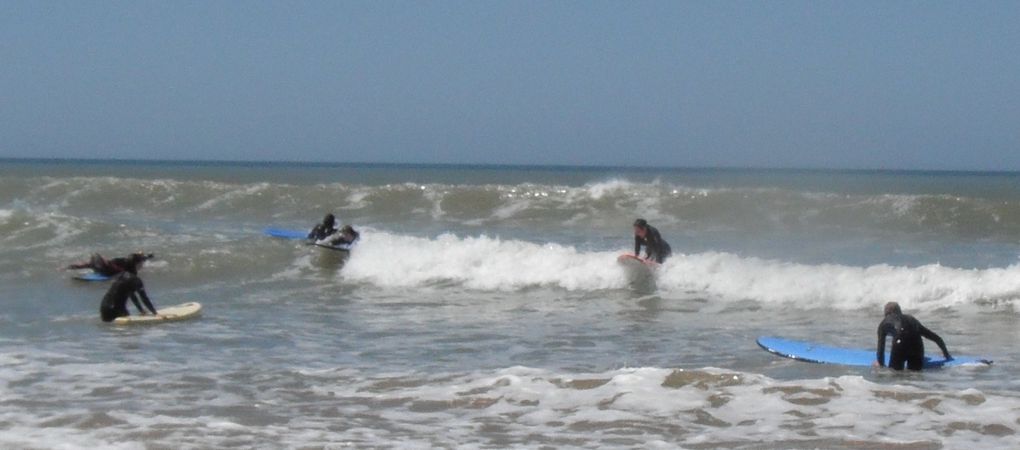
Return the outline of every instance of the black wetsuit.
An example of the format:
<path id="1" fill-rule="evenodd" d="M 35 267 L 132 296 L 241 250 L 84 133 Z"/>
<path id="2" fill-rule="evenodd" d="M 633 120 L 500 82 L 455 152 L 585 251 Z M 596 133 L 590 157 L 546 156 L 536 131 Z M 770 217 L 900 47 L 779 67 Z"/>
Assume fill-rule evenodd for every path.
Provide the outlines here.
<path id="1" fill-rule="evenodd" d="M 74 264 L 67 267 L 71 269 L 90 269 L 99 274 L 112 277 L 126 271 L 131 264 L 130 258 L 120 257 L 107 260 L 97 253 L 94 253 L 91 257 L 88 263 L 80 264 Z"/>
<path id="2" fill-rule="evenodd" d="M 947 360 L 951 358 L 942 338 L 922 325 L 919 321 L 910 315 L 902 314 L 888 314 L 878 326 L 878 344 L 876 354 L 876 358 L 880 365 L 884 365 L 885 340 L 887 335 L 892 335 L 892 343 L 888 367 L 897 370 L 903 370 L 905 364 L 909 370 L 922 370 L 924 360 L 924 347 L 922 337 L 929 339 L 936 343 Z"/>
<path id="3" fill-rule="evenodd" d="M 330 241 L 330 245 L 334 246 L 347 245 L 352 244 L 358 240 L 361 234 L 355 231 L 354 231 L 350 237 L 350 238 L 345 237 L 343 233 L 339 233 L 335 238 Z"/>
<path id="4" fill-rule="evenodd" d="M 131 299 L 138 311 L 144 313 L 138 297 L 140 296 L 145 305 L 152 314 L 156 314 L 156 310 L 145 292 L 142 280 L 136 275 L 129 272 L 124 272 L 114 280 L 111 286 L 103 298 L 100 308 L 101 319 L 105 322 L 109 322 L 114 320 L 115 318 L 129 315 L 126 305 L 129 298 Z"/>
<path id="5" fill-rule="evenodd" d="M 665 259 L 671 255 L 671 248 L 667 242 L 663 240 L 658 230 L 648 224 L 645 228 L 646 232 L 644 238 L 635 235 L 635 255 L 639 255 L 641 247 L 645 245 L 647 257 L 659 263 L 663 263 Z"/>
<path id="6" fill-rule="evenodd" d="M 337 232 L 337 228 L 335 228 L 335 225 L 331 224 L 320 223 L 315 226 L 309 233 L 307 236 L 308 240 L 318 241 L 323 239 Z"/>

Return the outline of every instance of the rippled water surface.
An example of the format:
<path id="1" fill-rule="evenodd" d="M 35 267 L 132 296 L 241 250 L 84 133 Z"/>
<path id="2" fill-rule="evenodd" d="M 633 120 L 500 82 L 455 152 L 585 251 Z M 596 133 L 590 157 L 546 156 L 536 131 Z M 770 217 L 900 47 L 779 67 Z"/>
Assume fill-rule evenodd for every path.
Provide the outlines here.
<path id="1" fill-rule="evenodd" d="M 1020 296 L 1020 176 L 1009 174 L 276 165 L 44 162 L 2 161 L 0 173 L 0 446 L 12 448 L 432 447 L 835 448 L 1008 448 L 1020 445 L 1020 391 L 1012 375 L 1018 338 L 1016 303 Z M 758 349 L 754 338 L 767 334 L 860 348 L 873 347 L 881 305 L 896 300 L 944 338 L 954 354 L 994 358 L 995 365 L 913 373 L 809 364 L 780 358 Z M 75 282 L 57 268 L 97 252 L 116 257 L 137 249 L 158 254 L 140 273 L 157 307 L 198 300 L 205 307 L 199 319 L 144 327 L 115 327 L 99 322 L 98 306 L 107 284 Z M 362 230 L 362 239 L 347 262 L 328 250 L 262 235 L 267 226 L 306 230 L 329 211 Z M 635 281 L 614 259 L 633 249 L 629 224 L 639 215 L 658 227 L 677 253 L 648 280 Z"/>

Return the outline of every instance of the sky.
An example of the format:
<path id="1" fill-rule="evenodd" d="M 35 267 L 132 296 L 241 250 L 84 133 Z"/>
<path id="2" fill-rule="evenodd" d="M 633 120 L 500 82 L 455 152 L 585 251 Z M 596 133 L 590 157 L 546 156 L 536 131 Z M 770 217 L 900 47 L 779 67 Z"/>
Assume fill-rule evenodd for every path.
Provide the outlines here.
<path id="1" fill-rule="evenodd" d="M 0 157 L 409 163 L 946 170 L 1020 170 L 1020 2 L 1016 1 L 380 1 L 0 1 Z"/>

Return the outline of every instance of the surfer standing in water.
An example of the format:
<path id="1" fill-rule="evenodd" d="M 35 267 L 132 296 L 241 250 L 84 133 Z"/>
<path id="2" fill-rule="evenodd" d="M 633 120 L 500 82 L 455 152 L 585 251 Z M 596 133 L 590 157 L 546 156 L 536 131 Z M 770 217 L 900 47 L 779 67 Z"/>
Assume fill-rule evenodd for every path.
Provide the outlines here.
<path id="1" fill-rule="evenodd" d="M 106 276 L 114 276 L 126 271 L 126 267 L 133 266 L 140 267 L 143 262 L 154 257 L 154 254 L 145 254 L 138 252 L 124 257 L 120 257 L 107 260 L 98 253 L 93 253 L 89 261 L 68 265 L 64 269 L 91 269 L 96 273 Z"/>
<path id="2" fill-rule="evenodd" d="M 638 218 L 633 224 L 635 240 L 635 246 L 634 255 L 640 258 L 640 250 L 643 245 L 646 251 L 646 260 L 656 262 L 662 264 L 671 254 L 671 248 L 667 242 L 663 240 L 658 230 L 647 223 L 645 219 Z"/>
<path id="3" fill-rule="evenodd" d="M 329 213 L 324 218 L 322 222 L 318 224 L 311 230 L 307 236 L 308 239 L 312 241 L 319 241 L 337 232 L 335 214 Z"/>
<path id="4" fill-rule="evenodd" d="M 903 314 L 898 303 L 889 301 L 884 308 L 884 318 L 878 328 L 878 342 L 874 366 L 884 366 L 885 339 L 887 335 L 892 335 L 892 343 L 889 360 L 889 367 L 895 370 L 903 370 L 905 363 L 908 370 L 922 370 L 924 359 L 924 347 L 922 337 L 933 341 L 938 345 L 946 360 L 952 359 L 942 338 L 922 325 L 917 319 L 910 315 Z"/>
<path id="5" fill-rule="evenodd" d="M 100 308 L 100 314 L 103 322 L 110 322 L 119 317 L 130 316 L 126 306 L 129 297 L 141 315 L 145 315 L 146 313 L 139 301 L 139 297 L 152 314 L 157 314 L 156 310 L 146 293 L 141 279 L 137 276 L 137 272 L 144 263 L 144 259 L 137 260 L 133 259 L 124 267 L 123 272 L 116 278 L 103 298 Z"/>

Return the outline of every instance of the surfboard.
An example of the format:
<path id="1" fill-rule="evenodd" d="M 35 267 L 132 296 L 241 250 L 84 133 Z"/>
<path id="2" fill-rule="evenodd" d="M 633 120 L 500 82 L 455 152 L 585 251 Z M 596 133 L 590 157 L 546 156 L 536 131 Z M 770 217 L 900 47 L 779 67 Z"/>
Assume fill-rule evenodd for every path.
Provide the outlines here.
<path id="1" fill-rule="evenodd" d="M 135 315 L 115 318 L 113 323 L 122 325 L 137 324 L 149 324 L 190 319 L 198 316 L 202 308 L 201 304 L 194 302 L 189 302 L 183 304 L 159 308 L 157 307 L 158 314 L 154 315 Z"/>
<path id="2" fill-rule="evenodd" d="M 618 256 L 617 261 L 623 268 L 628 281 L 632 287 L 636 287 L 642 289 L 654 289 L 655 285 L 654 273 L 659 264 L 653 262 L 644 260 L 632 254 L 623 254 Z"/>
<path id="3" fill-rule="evenodd" d="M 649 261 L 631 254 L 622 254 L 618 256 L 617 261 L 625 266 L 630 265 L 637 267 L 643 266 L 650 269 L 655 269 L 660 265 L 653 261 Z"/>
<path id="4" fill-rule="evenodd" d="M 655 269 L 660 265 L 653 261 L 648 261 L 631 254 L 622 254 L 617 257 L 617 262 L 625 268 L 631 276 L 650 276 Z"/>
<path id="5" fill-rule="evenodd" d="M 313 243 L 315 246 L 326 249 L 335 251 L 344 252 L 350 252 L 353 245 L 352 244 L 348 244 L 332 245 L 324 243 Z"/>
<path id="6" fill-rule="evenodd" d="M 307 239 L 308 232 L 299 230 L 276 228 L 271 227 L 264 230 L 264 234 L 271 237 L 294 240 L 302 240 Z"/>
<path id="7" fill-rule="evenodd" d="M 777 355 L 805 362 L 866 367 L 870 367 L 875 359 L 876 354 L 874 350 L 855 349 L 830 346 L 809 342 L 792 340 L 776 337 L 763 336 L 757 339 L 757 343 L 762 349 Z M 950 360 L 925 356 L 924 368 L 935 368 L 968 365 L 991 365 L 992 361 L 976 357 L 962 356 L 955 356 Z M 887 351 L 885 364 L 888 364 L 889 355 Z"/>
<path id="8" fill-rule="evenodd" d="M 80 281 L 95 282 L 108 281 L 112 279 L 112 277 L 97 273 L 92 272 L 90 273 L 85 273 L 79 274 L 72 276 L 72 279 Z"/>

